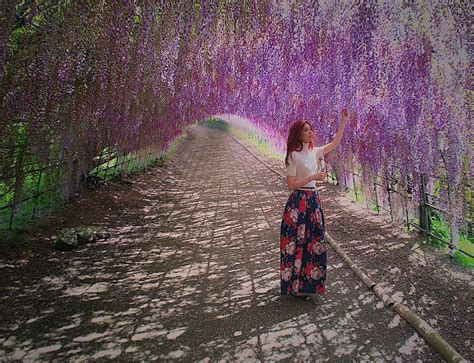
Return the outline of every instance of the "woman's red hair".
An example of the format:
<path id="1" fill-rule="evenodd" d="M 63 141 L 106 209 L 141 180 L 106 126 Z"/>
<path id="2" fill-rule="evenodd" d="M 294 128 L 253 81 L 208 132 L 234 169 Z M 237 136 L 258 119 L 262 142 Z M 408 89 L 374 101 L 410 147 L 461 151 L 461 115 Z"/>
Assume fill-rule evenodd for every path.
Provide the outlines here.
<path id="1" fill-rule="evenodd" d="M 308 124 L 312 130 L 312 126 L 310 122 L 304 120 L 294 121 L 289 130 L 289 133 L 287 141 L 287 152 L 285 160 L 286 167 L 289 165 L 288 158 L 291 157 L 291 152 L 296 151 L 301 151 L 303 148 L 303 144 L 301 140 L 301 134 L 303 130 L 305 124 Z M 313 147 L 313 139 L 309 144 L 310 151 Z"/>

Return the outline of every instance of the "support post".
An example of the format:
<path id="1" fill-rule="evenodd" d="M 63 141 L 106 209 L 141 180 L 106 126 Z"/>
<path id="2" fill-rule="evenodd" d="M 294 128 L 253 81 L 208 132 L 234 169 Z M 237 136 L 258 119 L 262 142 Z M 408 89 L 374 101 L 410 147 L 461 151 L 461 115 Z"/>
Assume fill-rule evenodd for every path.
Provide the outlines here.
<path id="1" fill-rule="evenodd" d="M 431 219 L 431 211 L 428 205 L 428 197 L 426 193 L 426 187 L 427 183 L 426 180 L 426 176 L 422 175 L 421 178 L 420 191 L 420 195 L 419 218 L 419 222 L 420 226 L 423 230 L 427 243 L 429 240 L 429 236 L 431 229 L 432 222 Z"/>

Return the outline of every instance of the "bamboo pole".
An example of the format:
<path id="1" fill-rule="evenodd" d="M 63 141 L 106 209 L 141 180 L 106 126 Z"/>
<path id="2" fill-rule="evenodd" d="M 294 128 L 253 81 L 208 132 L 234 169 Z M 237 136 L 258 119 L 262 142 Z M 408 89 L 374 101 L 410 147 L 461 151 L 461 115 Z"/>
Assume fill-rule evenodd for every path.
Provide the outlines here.
<path id="1" fill-rule="evenodd" d="M 391 308 L 393 307 L 395 303 L 393 299 L 386 293 L 381 285 L 377 284 L 372 288 L 372 290 L 377 297 L 383 302 L 385 307 Z"/>
<path id="2" fill-rule="evenodd" d="M 326 231 L 325 235 L 326 239 L 333 248 L 338 254 L 341 258 L 351 269 L 370 290 L 375 286 L 375 282 L 370 279 L 362 270 L 353 263 L 347 255 L 334 240 Z"/>
<path id="3" fill-rule="evenodd" d="M 464 358 L 457 352 L 425 321 L 407 307 L 400 303 L 396 303 L 393 308 L 396 312 L 418 331 L 443 357 L 446 361 L 451 362 L 469 362 Z"/>
<path id="4" fill-rule="evenodd" d="M 348 256 L 330 235 L 326 231 L 325 237 L 329 244 L 346 264 L 363 283 L 383 302 L 385 307 L 390 308 L 400 315 L 404 319 L 422 335 L 424 339 L 436 349 L 447 362 L 469 362 L 464 358 L 448 343 L 425 321 L 401 303 L 397 303 L 386 293 L 381 285 L 377 284 L 368 277 Z"/>

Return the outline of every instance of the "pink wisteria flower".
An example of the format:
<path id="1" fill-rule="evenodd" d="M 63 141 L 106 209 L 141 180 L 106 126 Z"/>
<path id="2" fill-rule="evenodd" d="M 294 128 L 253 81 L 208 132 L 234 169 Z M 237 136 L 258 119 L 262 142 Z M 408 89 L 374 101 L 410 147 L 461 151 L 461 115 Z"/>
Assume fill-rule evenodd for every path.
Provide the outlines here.
<path id="1" fill-rule="evenodd" d="M 414 7 L 410 2 L 383 2 L 371 8 L 362 3 L 350 7 L 332 6 L 316 7 L 309 1 L 296 2 L 287 17 L 278 1 L 268 1 L 250 11 L 242 11 L 239 1 L 231 4 L 223 12 L 220 6 L 200 6 L 184 17 L 181 9 L 189 9 L 187 0 L 175 0 L 173 7 L 163 1 L 138 7 L 136 2 L 92 2 L 89 8 L 79 1 L 67 3 L 67 19 L 42 7 L 35 8 L 35 18 L 48 20 L 48 35 L 36 41 L 37 33 L 18 27 L 14 2 L 5 2 L 0 49 L 0 81 L 3 97 L 0 109 L 3 167 L 1 174 L 5 185 L 15 185 L 15 201 L 29 190 L 18 186 L 31 176 L 26 173 L 30 165 L 38 164 L 40 178 L 54 176 L 58 169 L 43 170 L 43 166 L 64 165 L 64 171 L 74 168 L 69 180 L 72 190 L 80 188 L 78 175 L 88 175 L 95 159 L 105 150 L 112 151 L 120 157 L 150 149 L 164 153 L 187 126 L 219 112 L 246 116 L 264 139 L 283 152 L 288 126 L 296 119 L 311 119 L 321 145 L 332 138 L 338 122 L 336 112 L 350 103 L 358 118 L 351 117 L 337 155 L 328 155 L 327 165 L 337 165 L 338 181 L 350 187 L 356 170 L 358 187 L 371 197 L 374 181 L 390 176 L 404 193 L 404 182 L 411 177 L 413 195 L 411 208 L 416 212 L 420 202 L 419 193 L 422 176 L 447 176 L 439 194 L 445 194 L 447 217 L 454 227 L 458 226 L 467 209 L 473 152 L 470 143 L 472 131 L 469 99 L 471 70 L 469 29 L 472 21 L 469 10 L 461 0 L 439 10 L 442 1 L 425 1 Z M 402 201 L 390 200 L 396 214 L 403 215 Z M 298 211 L 294 208 L 285 219 L 297 223 Z M 382 187 L 378 201 L 387 201 L 387 187 Z M 421 22 L 406 20 L 407 11 L 412 19 L 425 19 Z M 21 133 L 28 142 L 17 142 Z M 321 215 L 311 217 L 322 223 Z M 84 33 L 83 28 L 95 29 Z"/>

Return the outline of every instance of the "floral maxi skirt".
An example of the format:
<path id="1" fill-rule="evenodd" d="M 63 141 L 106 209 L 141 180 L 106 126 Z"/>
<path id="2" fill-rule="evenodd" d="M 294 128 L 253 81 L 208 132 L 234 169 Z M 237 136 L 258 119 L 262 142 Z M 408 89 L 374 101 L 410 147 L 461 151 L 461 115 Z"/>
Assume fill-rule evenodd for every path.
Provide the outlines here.
<path id="1" fill-rule="evenodd" d="M 280 242 L 281 262 L 280 266 L 281 278 L 281 295 L 312 294 L 325 294 L 326 268 L 327 264 L 327 244 L 324 234 L 324 218 L 321 206 L 319 193 L 315 191 L 294 190 L 291 194 L 285 207 L 281 225 L 281 238 Z"/>

